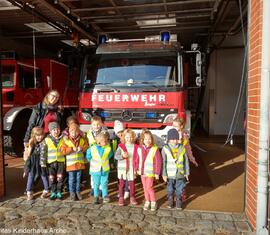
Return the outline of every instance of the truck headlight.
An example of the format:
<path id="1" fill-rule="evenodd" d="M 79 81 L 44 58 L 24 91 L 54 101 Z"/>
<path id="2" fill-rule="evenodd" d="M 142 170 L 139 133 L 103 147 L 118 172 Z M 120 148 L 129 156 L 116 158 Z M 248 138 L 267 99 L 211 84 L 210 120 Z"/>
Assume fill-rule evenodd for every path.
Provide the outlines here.
<path id="1" fill-rule="evenodd" d="M 172 113 L 174 114 L 170 114 L 166 116 L 163 123 L 172 123 L 175 118 L 177 117 L 177 113 Z"/>
<path id="2" fill-rule="evenodd" d="M 89 113 L 83 112 L 81 114 L 82 118 L 86 121 L 91 121 L 91 115 Z"/>

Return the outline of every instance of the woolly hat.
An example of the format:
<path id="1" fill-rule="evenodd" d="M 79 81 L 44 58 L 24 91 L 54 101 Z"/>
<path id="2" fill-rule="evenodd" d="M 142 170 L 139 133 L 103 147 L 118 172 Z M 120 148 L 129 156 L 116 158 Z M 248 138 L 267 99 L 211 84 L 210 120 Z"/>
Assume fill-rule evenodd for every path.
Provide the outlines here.
<path id="1" fill-rule="evenodd" d="M 50 132 L 54 129 L 56 129 L 54 128 L 60 129 L 60 127 L 58 123 L 56 122 L 50 122 L 48 126 L 48 128 Z"/>
<path id="2" fill-rule="evenodd" d="M 121 131 L 124 131 L 124 126 L 122 122 L 118 120 L 115 120 L 114 123 L 114 131 L 116 134 Z"/>
<path id="3" fill-rule="evenodd" d="M 170 129 L 167 134 L 167 138 L 168 142 L 170 140 L 178 140 L 179 138 L 179 134 L 177 130 L 173 128 L 174 129 Z"/>

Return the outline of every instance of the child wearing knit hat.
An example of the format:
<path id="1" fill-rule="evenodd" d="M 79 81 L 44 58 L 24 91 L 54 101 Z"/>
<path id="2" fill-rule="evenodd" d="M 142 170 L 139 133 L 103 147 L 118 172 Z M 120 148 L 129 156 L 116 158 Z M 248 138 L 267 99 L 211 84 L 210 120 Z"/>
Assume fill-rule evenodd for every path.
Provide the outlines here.
<path id="1" fill-rule="evenodd" d="M 53 200 L 58 199 L 62 200 L 62 189 L 64 177 L 65 167 L 65 157 L 61 152 L 61 148 L 63 143 L 63 139 L 61 135 L 60 128 L 59 124 L 56 122 L 50 122 L 48 126 L 49 131 L 49 135 L 45 138 L 45 147 L 47 154 L 47 163 L 49 171 L 49 181 L 51 188 L 51 192 L 50 199 Z"/>
<path id="2" fill-rule="evenodd" d="M 189 164 L 188 158 L 183 145 L 179 143 L 179 132 L 175 129 L 170 129 L 167 134 L 167 144 L 163 147 L 161 152 L 163 164 L 162 173 L 163 180 L 167 183 L 168 208 L 173 208 L 174 204 L 174 193 L 176 197 L 176 209 L 182 209 L 182 200 L 181 195 L 186 184 L 185 178 L 188 182 L 188 177 L 190 173 Z"/>

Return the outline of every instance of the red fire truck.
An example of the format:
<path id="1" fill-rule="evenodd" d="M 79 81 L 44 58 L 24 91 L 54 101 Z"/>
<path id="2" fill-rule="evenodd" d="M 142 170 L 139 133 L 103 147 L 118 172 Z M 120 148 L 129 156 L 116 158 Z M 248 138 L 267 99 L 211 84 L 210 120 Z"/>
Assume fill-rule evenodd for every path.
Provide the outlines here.
<path id="1" fill-rule="evenodd" d="M 89 130 L 90 120 L 93 115 L 100 115 L 104 120 L 106 126 L 113 127 L 114 120 L 119 120 L 123 122 L 126 128 L 131 128 L 137 132 L 141 132 L 141 128 L 149 128 L 154 135 L 159 146 L 163 145 L 167 132 L 171 127 L 172 121 L 177 115 L 186 118 L 187 128 L 190 128 L 190 115 L 186 108 L 186 87 L 183 81 L 187 81 L 187 67 L 184 62 L 184 55 L 188 53 L 195 53 L 197 72 L 197 83 L 200 83 L 200 52 L 194 47 L 192 51 L 184 52 L 178 42 L 171 42 L 168 40 L 169 36 L 161 36 L 161 41 L 148 40 L 140 41 L 124 41 L 110 40 L 98 46 L 94 60 L 89 57 L 85 60 L 82 78 L 79 108 L 79 118 L 81 129 L 85 131 Z"/>
<path id="2" fill-rule="evenodd" d="M 3 124 L 4 136 L 4 142 L 5 152 L 10 153 L 14 152 L 18 156 L 22 155 L 23 147 L 23 139 L 31 112 L 31 107 L 35 105 L 43 99 L 45 94 L 51 89 L 57 89 L 61 95 L 63 108 L 67 116 L 78 110 L 78 93 L 79 91 L 77 71 L 73 69 L 68 69 L 67 65 L 58 62 L 47 58 L 41 59 L 35 59 L 35 67 L 33 59 L 26 59 L 18 60 L 15 52 L 0 52 L 0 57 L 2 89 Z"/>

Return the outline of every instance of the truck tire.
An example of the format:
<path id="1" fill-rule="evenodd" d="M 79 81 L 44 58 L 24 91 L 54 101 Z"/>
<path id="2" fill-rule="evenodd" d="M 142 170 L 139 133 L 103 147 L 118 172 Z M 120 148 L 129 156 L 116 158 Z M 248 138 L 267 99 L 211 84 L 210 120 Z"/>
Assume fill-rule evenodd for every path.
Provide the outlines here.
<path id="1" fill-rule="evenodd" d="M 5 132 L 4 133 L 4 153 L 9 155 L 11 156 L 22 157 L 23 155 L 24 148 L 23 141 L 27 127 L 30 115 L 29 111 L 25 113 L 19 114 L 16 118 L 13 124 L 11 131 Z"/>
<path id="2" fill-rule="evenodd" d="M 3 142 L 4 146 L 4 154 L 7 155 L 12 156 L 16 156 L 16 153 L 14 151 L 12 145 L 13 147 L 11 133 L 9 132 L 4 132 Z"/>

